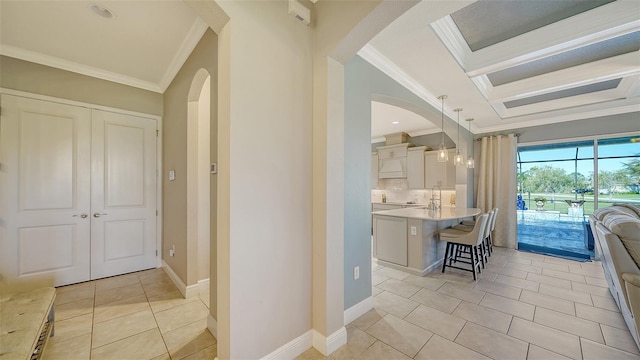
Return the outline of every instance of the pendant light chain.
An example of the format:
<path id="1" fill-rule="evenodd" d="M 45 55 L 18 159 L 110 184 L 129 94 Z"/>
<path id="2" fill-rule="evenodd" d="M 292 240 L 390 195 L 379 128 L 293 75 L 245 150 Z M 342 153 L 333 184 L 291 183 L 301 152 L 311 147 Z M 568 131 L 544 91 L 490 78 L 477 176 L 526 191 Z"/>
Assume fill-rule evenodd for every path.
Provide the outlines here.
<path id="1" fill-rule="evenodd" d="M 437 157 L 437 161 L 440 162 L 447 162 L 448 160 L 448 152 L 444 144 L 444 101 L 447 97 L 447 95 L 442 95 L 438 97 L 438 98 L 442 100 L 441 114 L 441 143 L 438 149 Z"/>
<path id="2" fill-rule="evenodd" d="M 457 118 L 457 135 L 456 152 L 454 158 L 454 165 L 457 166 L 463 166 L 464 164 L 464 158 L 460 150 L 460 145 L 459 147 L 460 141 L 460 112 L 464 109 L 460 108 L 453 109 L 458 113 Z"/>
<path id="3" fill-rule="evenodd" d="M 474 152 L 474 143 L 473 135 L 470 130 L 470 127 L 471 121 L 475 120 L 473 118 L 469 118 L 465 120 L 468 122 L 468 130 L 470 134 L 471 140 L 470 144 L 471 150 L 471 156 L 467 159 L 466 166 L 466 167 L 471 169 L 475 167 Z"/>

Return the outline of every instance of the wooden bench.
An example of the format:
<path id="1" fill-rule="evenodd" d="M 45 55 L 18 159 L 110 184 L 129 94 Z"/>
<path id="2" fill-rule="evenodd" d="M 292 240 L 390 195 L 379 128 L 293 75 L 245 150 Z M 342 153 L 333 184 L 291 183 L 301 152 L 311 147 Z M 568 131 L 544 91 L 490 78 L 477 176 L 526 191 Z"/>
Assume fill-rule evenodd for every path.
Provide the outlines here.
<path id="1" fill-rule="evenodd" d="M 55 288 L 49 287 L 44 287 L 29 291 L 4 294 L 0 294 L 0 359 L 6 359 L 33 360 L 41 358 L 47 337 L 53 336 Z"/>

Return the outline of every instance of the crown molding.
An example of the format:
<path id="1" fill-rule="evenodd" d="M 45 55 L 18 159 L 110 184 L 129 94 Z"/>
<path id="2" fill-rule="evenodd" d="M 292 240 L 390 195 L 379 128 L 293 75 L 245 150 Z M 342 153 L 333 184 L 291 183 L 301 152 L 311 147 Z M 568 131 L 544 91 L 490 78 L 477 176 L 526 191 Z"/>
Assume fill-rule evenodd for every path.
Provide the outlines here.
<path id="1" fill-rule="evenodd" d="M 464 71 L 465 70 L 473 56 L 473 52 L 469 47 L 450 15 L 443 18 L 432 23 L 431 27 L 435 34 L 449 51 Z"/>
<path id="2" fill-rule="evenodd" d="M 440 129 L 436 129 L 434 130 L 424 130 L 408 131 L 407 134 L 411 137 L 423 136 L 424 135 L 437 134 L 441 133 L 441 130 Z M 461 124 L 461 128 L 462 126 L 464 124 Z"/>
<path id="3" fill-rule="evenodd" d="M 486 133 L 516 129 L 562 122 L 578 120 L 635 112 L 640 112 L 640 103 L 636 97 L 631 99 L 623 99 L 589 105 L 578 108 L 563 109 L 545 113 L 543 118 L 540 114 L 534 114 L 523 116 L 513 119 L 505 119 L 505 124 L 476 128 L 478 133 Z"/>
<path id="4" fill-rule="evenodd" d="M 640 29 L 640 21 L 637 15 L 637 3 L 633 1 L 616 1 L 593 10 L 585 12 L 482 49 L 475 51 L 463 67 L 470 77 L 487 74 L 571 50 L 630 33 Z"/>
<path id="5" fill-rule="evenodd" d="M 521 116 L 534 115 L 543 116 L 552 111 L 567 109 L 571 109 L 576 112 L 580 112 L 580 107 L 592 104 L 606 102 L 623 98 L 624 97 L 618 89 L 613 89 L 605 90 L 551 100 L 544 101 L 505 109 L 505 111 L 499 114 L 501 118 L 506 120 Z"/>
<path id="6" fill-rule="evenodd" d="M 616 79 L 640 75 L 640 67 L 638 67 L 638 60 L 640 52 L 635 52 L 621 55 L 569 68 L 548 73 L 502 85 L 488 88 L 489 101 L 494 102 L 502 102 L 529 97 L 591 84 Z"/>
<path id="7" fill-rule="evenodd" d="M 438 97 L 433 94 L 426 89 L 416 80 L 405 72 L 371 45 L 367 43 L 357 54 L 392 79 L 423 100 L 440 112 L 442 105 Z M 446 106 L 444 106 L 444 114 L 450 118 L 454 118 L 453 111 Z"/>
<path id="8" fill-rule="evenodd" d="M 159 85 L 152 82 L 146 81 L 104 70 L 69 61 L 61 58 L 45 55 L 9 45 L 2 45 L 0 48 L 0 54 L 11 57 L 31 62 L 80 74 L 100 79 L 114 82 L 158 93 L 163 93 Z"/>
<path id="9" fill-rule="evenodd" d="M 431 24 L 432 28 L 441 41 L 464 70 L 470 78 L 487 74 L 560 53 L 626 34 L 640 29 L 640 22 L 637 18 L 637 5 L 632 1 L 617 1 L 593 10 L 563 20 L 473 52 L 468 46 L 464 38 L 450 16 L 445 17 Z"/>
<path id="10" fill-rule="evenodd" d="M 151 82 L 89 66 L 47 55 L 8 45 L 4 45 L 0 46 L 0 54 L 11 57 L 84 75 L 113 82 L 163 94 L 201 39 L 203 35 L 209 26 L 200 18 L 196 17 L 190 29 L 167 69 L 158 84 Z"/>
<path id="11" fill-rule="evenodd" d="M 195 48 L 200 41 L 205 32 L 209 27 L 200 17 L 196 17 L 195 20 L 177 52 L 176 53 L 161 80 L 158 86 L 163 92 L 166 90 Z"/>

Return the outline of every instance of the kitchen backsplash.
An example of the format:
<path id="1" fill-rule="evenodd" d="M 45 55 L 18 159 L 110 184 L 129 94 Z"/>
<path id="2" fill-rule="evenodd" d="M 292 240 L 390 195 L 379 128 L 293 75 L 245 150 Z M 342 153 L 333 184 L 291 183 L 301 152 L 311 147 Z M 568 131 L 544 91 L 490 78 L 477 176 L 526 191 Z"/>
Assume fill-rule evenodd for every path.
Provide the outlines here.
<path id="1" fill-rule="evenodd" d="M 407 188 L 407 181 L 404 179 L 380 179 L 378 184 L 380 188 L 372 190 L 371 195 L 371 201 L 374 203 L 382 203 L 382 195 L 385 194 L 387 203 L 401 203 L 414 202 L 418 204 L 428 204 L 431 198 L 432 189 L 420 190 L 411 190 Z M 447 206 L 452 205 L 452 200 L 455 204 L 455 190 L 442 190 L 442 205 Z M 437 189 L 435 196 L 439 197 L 439 192 Z"/>

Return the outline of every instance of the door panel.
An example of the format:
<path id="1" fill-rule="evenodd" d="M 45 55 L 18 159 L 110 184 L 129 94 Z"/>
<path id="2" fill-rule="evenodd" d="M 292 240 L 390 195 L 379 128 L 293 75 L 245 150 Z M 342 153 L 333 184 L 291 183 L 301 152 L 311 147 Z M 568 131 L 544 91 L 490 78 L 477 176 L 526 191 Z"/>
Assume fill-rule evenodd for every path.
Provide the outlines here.
<path id="1" fill-rule="evenodd" d="M 19 247 L 18 251 L 19 267 L 18 274 L 21 276 L 38 273 L 56 271 L 73 268 L 74 262 L 74 243 L 77 243 L 76 233 L 76 229 L 74 225 L 58 225 L 56 226 L 49 226 L 22 228 L 18 230 L 18 239 Z"/>
<path id="2" fill-rule="evenodd" d="M 68 209 L 73 208 L 74 202 L 74 178 L 76 178 L 74 163 L 74 119 L 29 112 L 23 112 L 20 123 L 19 138 L 19 169 L 21 210 Z M 55 181 L 41 181 L 52 177 L 56 178 Z"/>
<path id="3" fill-rule="evenodd" d="M 94 279 L 154 267 L 156 256 L 156 121 L 149 119 L 101 111 L 93 110 L 92 121 L 92 171 L 91 266 L 91 278 Z"/>
<path id="4" fill-rule="evenodd" d="M 106 166 L 105 183 L 106 207 L 112 208 L 139 207 L 144 207 L 144 196 L 145 180 L 143 171 L 145 158 L 144 147 L 144 142 L 145 129 L 111 123 L 106 123 L 105 128 L 105 156 Z"/>
<path id="5" fill-rule="evenodd" d="M 56 286 L 89 280 L 89 254 L 90 218 L 80 216 L 90 212 L 90 157 L 91 113 L 89 109 L 7 95 L 2 94 L 0 98 L 2 113 L 0 124 L 0 200 L 0 270 L 10 281 L 49 277 Z"/>

